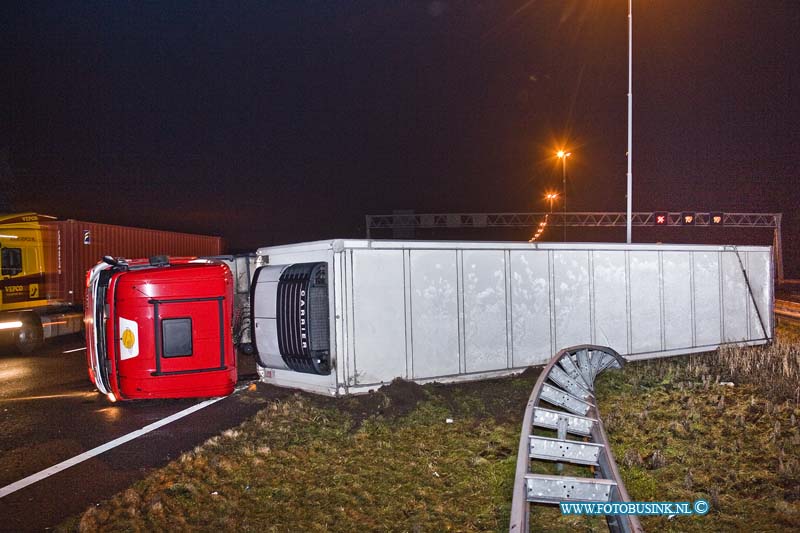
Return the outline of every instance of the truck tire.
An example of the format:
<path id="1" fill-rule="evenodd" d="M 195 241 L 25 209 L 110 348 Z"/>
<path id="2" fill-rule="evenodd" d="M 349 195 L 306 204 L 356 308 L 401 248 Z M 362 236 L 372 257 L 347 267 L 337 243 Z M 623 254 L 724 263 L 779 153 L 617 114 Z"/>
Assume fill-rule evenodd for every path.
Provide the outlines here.
<path id="1" fill-rule="evenodd" d="M 29 354 L 43 345 L 43 332 L 41 324 L 37 317 L 30 316 L 22 318 L 22 326 L 18 329 L 16 344 L 19 351 L 23 354 Z"/>

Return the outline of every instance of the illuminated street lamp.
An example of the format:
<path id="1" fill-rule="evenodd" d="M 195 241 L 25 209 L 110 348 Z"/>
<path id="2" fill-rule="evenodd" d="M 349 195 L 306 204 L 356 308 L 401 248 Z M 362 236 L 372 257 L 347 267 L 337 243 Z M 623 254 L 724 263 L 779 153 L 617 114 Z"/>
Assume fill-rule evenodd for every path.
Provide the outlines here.
<path id="1" fill-rule="evenodd" d="M 556 193 L 546 193 L 545 198 L 545 199 L 549 201 L 549 212 L 552 213 L 553 209 L 553 204 L 554 200 L 558 198 L 558 194 Z"/>
<path id="2" fill-rule="evenodd" d="M 540 221 L 537 230 L 535 234 L 528 242 L 532 243 L 539 239 L 542 235 L 546 227 L 548 222 L 549 214 L 546 214 L 544 220 Z M 559 195 L 552 193 L 547 193 L 545 198 L 551 201 L 551 213 L 552 211 L 552 199 L 556 198 Z"/>
<path id="3" fill-rule="evenodd" d="M 556 154 L 558 158 L 562 160 L 562 170 L 563 190 L 563 194 L 564 198 L 563 205 L 564 218 L 563 222 L 564 228 L 564 243 L 567 239 L 566 220 L 567 205 L 566 186 L 566 164 L 567 158 L 571 156 L 571 152 L 567 152 L 563 150 L 559 150 Z"/>

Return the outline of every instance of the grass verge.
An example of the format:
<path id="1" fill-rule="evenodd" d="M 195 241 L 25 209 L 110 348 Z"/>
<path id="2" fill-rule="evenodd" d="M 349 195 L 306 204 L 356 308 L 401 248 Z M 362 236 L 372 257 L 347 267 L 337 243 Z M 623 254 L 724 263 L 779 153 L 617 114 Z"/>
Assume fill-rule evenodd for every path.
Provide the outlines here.
<path id="1" fill-rule="evenodd" d="M 446 386 L 397 382 L 370 395 L 340 399 L 327 399 L 299 393 L 270 403 L 252 419 L 213 438 L 119 494 L 58 526 L 60 531 L 160 531 L 164 530 L 309 531 L 506 531 L 522 412 L 538 372 L 531 370 L 513 378 Z M 800 530 L 800 413 L 797 400 L 798 331 L 781 327 L 779 343 L 774 346 L 628 364 L 623 372 L 608 372 L 598 380 L 597 397 L 614 452 L 632 499 L 656 501 L 690 501 L 701 497 L 711 502 L 712 511 L 704 517 L 642 518 L 643 526 L 650 531 Z M 604 531 L 603 520 L 561 516 L 557 509 L 535 507 L 536 531 Z"/>

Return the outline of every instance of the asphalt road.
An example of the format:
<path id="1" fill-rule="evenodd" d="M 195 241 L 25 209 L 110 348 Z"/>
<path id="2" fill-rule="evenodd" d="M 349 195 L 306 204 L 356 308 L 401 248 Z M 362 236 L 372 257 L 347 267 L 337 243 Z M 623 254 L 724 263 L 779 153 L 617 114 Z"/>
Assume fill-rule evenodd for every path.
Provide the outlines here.
<path id="1" fill-rule="evenodd" d="M 133 402 L 111 403 L 96 391 L 88 379 L 84 350 L 72 351 L 84 347 L 82 337 L 70 336 L 50 342 L 35 354 L 24 356 L 0 352 L 0 488 L 192 406 L 203 400 L 156 400 Z M 0 499 L 0 531 L 40 531 L 48 528 L 127 487 L 153 469 L 162 466 L 220 431 L 237 425 L 260 409 L 266 401 L 263 385 L 253 391 L 243 391 L 179 420 Z M 240 361 L 240 377 L 252 377 L 254 367 L 249 357 Z"/>

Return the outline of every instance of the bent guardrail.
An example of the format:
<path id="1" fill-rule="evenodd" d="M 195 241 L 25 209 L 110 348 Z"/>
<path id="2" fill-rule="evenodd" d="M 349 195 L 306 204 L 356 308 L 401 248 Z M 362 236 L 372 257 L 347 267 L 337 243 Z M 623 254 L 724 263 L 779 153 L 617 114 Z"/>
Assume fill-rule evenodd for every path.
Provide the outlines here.
<path id="1" fill-rule="evenodd" d="M 630 502 L 606 436 L 594 396 L 594 381 L 598 374 L 609 368 L 621 368 L 626 361 L 612 348 L 592 345 L 580 345 L 559 351 L 544 368 L 533 389 L 524 414 L 519 446 L 509 529 L 511 533 L 530 531 L 530 507 L 532 503 L 557 505 L 564 501 L 599 502 Z M 562 471 L 563 463 L 595 467 L 595 477 L 580 477 L 531 473 L 531 460 L 556 462 L 558 472 Z M 606 519 L 610 532 L 643 532 L 637 516 L 606 515 Z M 556 430 L 557 438 L 547 437 L 534 434 L 534 428 Z M 567 439 L 567 435 L 573 435 L 584 440 Z"/>

